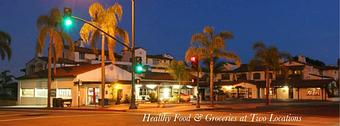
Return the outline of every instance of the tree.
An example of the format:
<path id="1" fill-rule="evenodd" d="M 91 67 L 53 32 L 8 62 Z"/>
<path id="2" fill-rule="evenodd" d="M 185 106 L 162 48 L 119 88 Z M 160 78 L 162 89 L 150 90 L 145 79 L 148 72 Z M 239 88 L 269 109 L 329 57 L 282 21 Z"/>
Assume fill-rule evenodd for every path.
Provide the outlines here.
<path id="1" fill-rule="evenodd" d="M 276 47 L 272 46 L 267 47 L 262 41 L 259 41 L 255 43 L 254 42 L 253 49 L 255 53 L 254 56 L 251 60 L 249 64 L 250 69 L 255 68 L 253 67 L 259 66 L 264 67 L 265 71 L 266 92 L 266 99 L 267 99 L 266 103 L 268 106 L 270 102 L 269 95 L 270 84 L 269 81 L 269 71 L 271 71 L 275 72 L 279 70 L 280 70 L 281 67 L 279 66 L 281 65 L 280 60 L 283 59 L 290 59 L 290 55 L 289 54 L 284 52 L 280 52 Z"/>
<path id="2" fill-rule="evenodd" d="M 51 88 L 52 78 L 52 61 L 53 59 L 54 67 L 54 76 L 56 73 L 56 67 L 55 65 L 58 59 L 59 60 L 62 56 L 63 52 L 64 44 L 63 40 L 65 40 L 67 43 L 71 52 L 72 50 L 73 52 L 74 48 L 73 43 L 71 37 L 61 30 L 61 26 L 62 16 L 59 10 L 60 9 L 55 8 L 50 10 L 50 11 L 47 15 L 43 15 L 39 16 L 36 23 L 39 33 L 37 39 L 36 51 L 37 55 L 42 55 L 45 44 L 45 41 L 48 37 L 48 67 L 47 65 L 48 71 L 48 76 L 47 74 L 48 79 L 47 86 L 48 90 L 47 105 L 48 109 L 50 106 Z"/>
<path id="3" fill-rule="evenodd" d="M 177 61 L 173 60 L 170 65 L 167 69 L 167 70 L 169 73 L 174 79 L 174 80 L 178 81 L 178 84 L 181 85 L 183 81 L 186 81 L 190 79 L 190 75 L 189 71 L 187 71 L 185 63 L 182 61 Z M 180 99 L 181 86 L 179 90 L 178 96 L 179 100 L 178 98 L 179 101 Z"/>
<path id="4" fill-rule="evenodd" d="M 0 75 L 0 95 L 8 95 L 6 96 L 11 95 L 9 96 L 14 97 L 16 93 L 14 92 L 17 90 L 16 85 L 9 85 L 14 83 L 12 82 L 15 82 L 15 77 L 12 75 L 11 75 L 9 70 L 5 70 L 1 72 Z M 6 90 L 4 89 L 8 88 L 8 87 L 12 89 L 10 90 L 11 92 L 10 94 L 6 94 L 9 92 L 5 92 Z"/>
<path id="5" fill-rule="evenodd" d="M 237 55 L 232 52 L 226 51 L 225 48 L 225 40 L 230 40 L 233 36 L 231 32 L 222 32 L 215 34 L 213 28 L 209 26 L 206 26 L 203 30 L 203 32 L 197 33 L 192 36 L 191 41 L 191 45 L 186 52 L 185 57 L 186 61 L 190 61 L 190 57 L 195 56 L 200 60 L 203 59 L 209 59 L 209 68 L 210 74 L 209 72 L 210 94 L 211 106 L 215 105 L 214 104 L 213 101 L 214 95 L 213 91 L 214 85 L 213 86 L 214 60 L 211 60 L 216 57 L 225 59 L 234 60 L 235 64 L 240 65 L 240 59 Z"/>
<path id="6" fill-rule="evenodd" d="M 1 31 L 0 32 L 0 55 L 2 60 L 4 60 L 7 54 L 7 58 L 10 60 L 12 52 L 10 46 L 11 42 L 11 38 L 9 34 L 5 32 Z"/>
<path id="7" fill-rule="evenodd" d="M 96 26 L 112 36 L 120 36 L 123 40 L 126 45 L 129 45 L 129 40 L 128 33 L 124 30 L 120 28 L 117 26 L 119 21 L 121 20 L 123 12 L 122 7 L 120 4 L 116 3 L 112 6 L 106 9 L 100 4 L 100 3 L 96 2 L 92 4 L 91 4 L 89 8 L 89 14 L 91 18 L 92 21 L 90 23 Z M 97 41 L 101 36 L 101 99 L 102 97 L 101 103 L 102 107 L 104 107 L 105 85 L 105 42 L 107 43 L 108 55 L 109 60 L 114 64 L 115 59 L 114 54 L 114 49 L 116 45 L 116 41 L 105 34 L 100 32 L 99 30 L 95 28 L 90 25 L 85 23 L 82 27 L 80 31 L 80 35 L 83 40 L 91 45 L 95 52 L 96 50 Z M 126 46 L 125 49 L 127 50 Z"/>

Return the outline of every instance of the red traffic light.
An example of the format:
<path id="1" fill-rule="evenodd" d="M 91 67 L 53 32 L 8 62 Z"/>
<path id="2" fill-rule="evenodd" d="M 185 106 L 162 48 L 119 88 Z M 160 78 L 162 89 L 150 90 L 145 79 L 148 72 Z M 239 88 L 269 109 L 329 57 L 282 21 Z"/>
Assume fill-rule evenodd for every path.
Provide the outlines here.
<path id="1" fill-rule="evenodd" d="M 191 62 L 197 62 L 197 61 L 196 57 L 192 57 L 190 58 Z"/>

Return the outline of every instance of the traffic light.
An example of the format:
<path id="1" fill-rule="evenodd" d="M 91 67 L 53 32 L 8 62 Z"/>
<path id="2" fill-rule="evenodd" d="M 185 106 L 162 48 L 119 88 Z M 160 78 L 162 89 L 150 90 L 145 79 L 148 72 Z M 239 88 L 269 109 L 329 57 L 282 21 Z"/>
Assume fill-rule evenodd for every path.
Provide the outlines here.
<path id="1" fill-rule="evenodd" d="M 136 74 L 140 74 L 144 72 L 145 70 L 144 71 L 144 66 L 142 65 L 142 61 L 141 57 L 136 57 L 136 64 L 134 69 Z"/>
<path id="2" fill-rule="evenodd" d="M 66 27 L 71 27 L 73 25 L 73 21 L 71 15 L 72 17 L 72 9 L 70 8 L 64 8 L 64 14 L 62 22 L 63 22 L 63 26 Z"/>
<path id="3" fill-rule="evenodd" d="M 194 56 L 190 58 L 191 64 L 193 69 L 196 69 L 194 70 L 198 69 L 198 61 L 197 57 L 194 57 Z"/>

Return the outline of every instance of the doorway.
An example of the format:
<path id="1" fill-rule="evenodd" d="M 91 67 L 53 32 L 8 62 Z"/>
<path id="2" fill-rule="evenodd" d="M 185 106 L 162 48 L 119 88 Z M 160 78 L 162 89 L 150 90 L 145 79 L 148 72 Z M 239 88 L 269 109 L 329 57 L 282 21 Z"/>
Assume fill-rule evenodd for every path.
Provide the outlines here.
<path id="1" fill-rule="evenodd" d="M 88 92 L 87 90 L 88 96 L 87 97 L 88 105 L 94 105 L 98 104 L 99 100 L 99 94 L 100 94 L 99 90 L 100 92 L 99 88 L 88 88 Z"/>

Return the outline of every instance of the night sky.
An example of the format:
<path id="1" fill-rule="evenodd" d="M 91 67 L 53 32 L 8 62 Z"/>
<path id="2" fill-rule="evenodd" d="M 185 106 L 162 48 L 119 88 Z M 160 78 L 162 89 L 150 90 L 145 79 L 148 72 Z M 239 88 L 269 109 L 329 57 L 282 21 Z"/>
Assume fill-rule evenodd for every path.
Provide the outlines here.
<path id="1" fill-rule="evenodd" d="M 247 63 L 253 55 L 252 44 L 258 40 L 262 40 L 267 44 L 277 46 L 281 51 L 286 51 L 294 55 L 302 54 L 306 56 L 321 60 L 328 64 L 335 64 L 339 54 L 339 0 L 136 0 L 136 46 L 145 48 L 149 54 L 171 53 L 176 59 L 183 59 L 185 51 L 188 47 L 192 34 L 202 31 L 203 27 L 207 25 L 213 26 L 216 31 L 230 31 L 234 33 L 235 38 L 227 42 L 227 49 L 236 53 L 241 57 L 243 63 Z M 87 10 L 90 4 L 93 0 L 0 0 L 0 9 L 1 15 L 0 26 L 0 30 L 8 32 L 12 37 L 12 46 L 13 56 L 10 61 L 5 60 L 0 62 L 0 71 L 7 69 L 11 70 L 14 75 L 23 75 L 19 70 L 24 68 L 26 62 L 33 58 L 35 54 L 35 47 L 37 34 L 36 20 L 39 15 L 46 14 L 53 7 L 57 7 L 61 9 L 64 7 L 69 7 L 73 8 L 73 14 L 77 16 L 89 19 Z M 131 32 L 131 4 L 130 0 L 116 0 L 122 5 L 124 10 L 122 22 L 120 22 L 119 26 Z M 72 31 L 69 31 L 75 41 L 79 38 L 79 30 L 82 25 L 82 22 L 76 22 L 77 24 Z M 106 6 L 112 5 L 115 0 L 100 0 L 99 2 Z"/>

